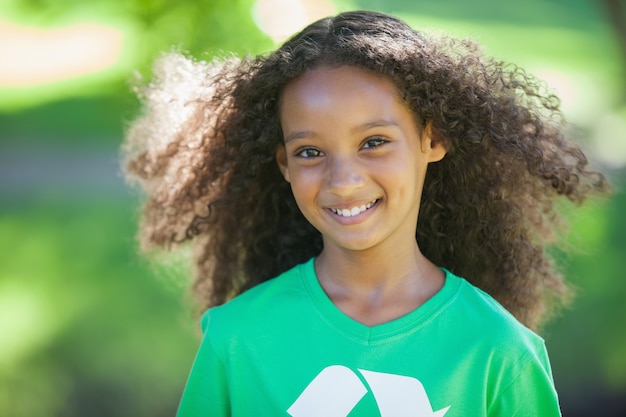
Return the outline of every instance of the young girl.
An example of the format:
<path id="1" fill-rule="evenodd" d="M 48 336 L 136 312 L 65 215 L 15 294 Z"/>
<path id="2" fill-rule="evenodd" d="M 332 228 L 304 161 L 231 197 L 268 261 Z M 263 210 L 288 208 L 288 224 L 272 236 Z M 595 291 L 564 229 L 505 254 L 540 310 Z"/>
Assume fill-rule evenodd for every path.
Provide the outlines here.
<path id="1" fill-rule="evenodd" d="M 525 72 L 485 57 L 476 43 L 418 33 L 396 18 L 374 12 L 349 12 L 313 23 L 268 56 L 197 63 L 173 53 L 160 61 L 154 82 L 144 90 L 145 112 L 130 128 L 126 148 L 129 173 L 149 192 L 142 225 L 144 247 L 173 249 L 191 240 L 196 270 L 194 290 L 205 312 L 202 319 L 204 336 L 179 407 L 179 416 L 473 416 L 557 416 L 561 414 L 543 340 L 530 330 L 567 291 L 545 249 L 559 226 L 553 204 L 560 196 L 580 204 L 589 193 L 606 189 L 604 176 L 588 170 L 583 152 L 566 139 L 558 100 Z"/>

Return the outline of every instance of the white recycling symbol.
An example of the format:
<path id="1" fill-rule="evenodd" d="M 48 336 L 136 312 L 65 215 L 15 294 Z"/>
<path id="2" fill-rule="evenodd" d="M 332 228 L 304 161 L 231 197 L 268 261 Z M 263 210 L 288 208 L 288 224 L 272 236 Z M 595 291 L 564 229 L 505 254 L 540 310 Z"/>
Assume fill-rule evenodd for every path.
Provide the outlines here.
<path id="1" fill-rule="evenodd" d="M 345 366 L 333 365 L 322 370 L 305 389 L 287 411 L 292 417 L 347 417 L 352 410 L 364 396 L 368 393 L 368 389 L 355 372 Z M 368 384 L 378 406 L 381 417 L 442 417 L 449 411 L 450 406 L 434 412 L 423 385 L 418 379 L 400 375 L 362 370 L 357 370 Z"/>

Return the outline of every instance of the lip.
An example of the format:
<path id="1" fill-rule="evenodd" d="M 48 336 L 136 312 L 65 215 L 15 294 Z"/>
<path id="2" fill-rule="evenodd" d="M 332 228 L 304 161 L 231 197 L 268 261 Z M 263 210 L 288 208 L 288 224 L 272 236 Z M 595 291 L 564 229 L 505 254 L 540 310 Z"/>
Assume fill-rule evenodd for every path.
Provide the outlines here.
<path id="1" fill-rule="evenodd" d="M 368 200 L 367 202 L 353 203 L 343 203 L 330 206 L 325 209 L 332 217 L 337 222 L 343 225 L 349 225 L 359 223 L 365 220 L 379 205 L 382 199 L 380 197 L 372 200 Z M 361 211 L 354 215 L 345 216 L 336 211 L 345 210 L 354 213 L 355 209 Z"/>

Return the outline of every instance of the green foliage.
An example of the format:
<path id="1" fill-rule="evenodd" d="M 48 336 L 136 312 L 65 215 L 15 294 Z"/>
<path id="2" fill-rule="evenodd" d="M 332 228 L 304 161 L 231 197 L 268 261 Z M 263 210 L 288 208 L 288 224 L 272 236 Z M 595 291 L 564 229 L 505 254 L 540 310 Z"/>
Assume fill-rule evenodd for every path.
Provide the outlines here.
<path id="1" fill-rule="evenodd" d="M 436 17 L 450 21 L 456 20 L 473 22 L 477 24 L 496 22 L 509 25 L 520 25 L 530 27 L 544 26 L 548 27 L 567 26 L 586 29 L 598 28 L 603 18 L 602 10 L 592 3 L 585 0 L 527 0 L 523 2 L 505 2 L 498 0 L 484 0 L 472 2 L 460 0 L 448 0 L 444 2 L 437 0 L 421 0 L 417 1 L 407 0 L 353 0 L 348 2 L 359 8 L 384 11 L 398 14 L 403 13 Z"/>
<path id="2" fill-rule="evenodd" d="M 154 272 L 136 256 L 134 236 L 135 219 L 127 201 L 94 200 L 84 201 L 51 198 L 26 202 L 3 211 L 0 223 L 0 253 L 6 254 L 0 268 L 0 415 L 7 416 L 170 416 L 174 413 L 197 343 L 189 306 L 183 306 L 185 278 L 177 276 L 178 281 L 155 279 Z"/>
<path id="3" fill-rule="evenodd" d="M 573 249 L 563 256 L 567 276 L 575 287 L 577 293 L 573 305 L 551 324 L 548 330 L 547 339 L 552 355 L 555 377 L 563 390 L 580 388 L 581 381 L 594 381 L 602 387 L 620 392 L 626 392 L 626 334 L 624 330 L 626 307 L 622 299 L 626 291 L 626 281 L 619 279 L 626 252 L 626 195 L 623 191 L 626 184 L 626 176 L 622 171 L 620 180 L 614 184 L 617 191 L 608 202 L 592 204 L 582 210 L 570 211 L 569 216 L 572 229 L 568 237 Z"/>
<path id="4" fill-rule="evenodd" d="M 128 88 L 123 89 L 119 88 L 116 92 L 113 88 L 110 95 L 91 97 L 81 97 L 67 98 L 25 109 L 18 112 L 4 113 L 0 112 L 0 138 L 23 145 L 30 144 L 35 146 L 42 141 L 59 144 L 66 143 L 84 143 L 120 142 L 125 128 L 125 122 L 131 119 L 138 105 L 137 100 L 130 95 Z"/>
<path id="5" fill-rule="evenodd" d="M 20 24 L 45 29 L 62 28 L 86 22 L 103 24 L 119 31 L 123 37 L 122 53 L 113 67 L 98 72 L 48 84 L 26 87 L 0 87 L 0 136 L 10 136 L 19 141 L 32 139 L 31 123 L 24 123 L 16 113 L 22 111 L 25 118 L 29 119 L 28 109 L 49 102 L 43 113 L 56 122 L 50 133 L 66 142 L 80 141 L 83 137 L 70 130 L 72 125 L 84 123 L 80 118 L 67 119 L 68 114 L 83 114 L 90 119 L 104 120 L 108 126 L 102 128 L 97 122 L 89 135 L 100 141 L 113 139 L 119 141 L 119 121 L 127 119 L 129 109 L 136 107 L 127 103 L 133 99 L 129 85 L 135 72 L 149 78 L 152 63 L 159 54 L 174 48 L 204 59 L 228 53 L 255 54 L 268 50 L 274 43 L 254 25 L 250 10 L 254 0 L 213 0 L 207 1 L 185 0 L 170 1 L 162 0 L 93 0 L 88 2 L 72 0 L 8 0 L 0 4 L 0 15 Z M 112 126 L 117 137 L 110 136 Z M 39 109 L 35 109 L 35 116 L 42 113 Z"/>
<path id="6" fill-rule="evenodd" d="M 211 53 L 221 50 L 238 53 L 251 53 L 270 46 L 269 40 L 263 36 L 253 23 L 250 12 L 254 0 L 214 0 L 208 1 L 186 0 L 93 0 L 86 2 L 79 0 L 6 0 L 3 5 L 4 11 L 7 15 L 19 21 L 39 26 L 50 27 L 83 21 L 109 22 L 114 25 L 126 22 L 136 27 L 139 45 L 133 52 L 141 57 L 138 61 L 144 65 L 149 62 L 160 52 L 174 46 L 178 46 L 194 54 Z"/>

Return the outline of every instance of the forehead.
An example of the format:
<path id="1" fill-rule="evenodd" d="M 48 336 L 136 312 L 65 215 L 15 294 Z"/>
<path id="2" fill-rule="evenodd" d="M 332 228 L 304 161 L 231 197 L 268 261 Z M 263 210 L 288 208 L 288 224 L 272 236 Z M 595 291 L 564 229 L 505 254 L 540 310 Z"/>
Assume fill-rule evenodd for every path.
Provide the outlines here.
<path id="1" fill-rule="evenodd" d="M 328 67 L 322 66 L 313 69 L 296 78 L 287 84 L 281 95 L 281 108 L 285 105 L 291 105 L 295 102 L 303 104 L 324 104 L 331 100 L 346 99 L 376 99 L 390 102 L 403 103 L 394 84 L 385 77 L 368 70 L 351 66 Z"/>
<path id="2" fill-rule="evenodd" d="M 339 67 L 322 67 L 311 70 L 290 82 L 282 94 L 280 106 L 280 120 L 285 144 L 296 138 L 317 137 L 347 137 L 377 126 L 395 126 L 406 132 L 414 132 L 419 130 L 414 115 L 401 99 L 394 84 L 385 77 L 364 69 L 348 66 Z"/>

